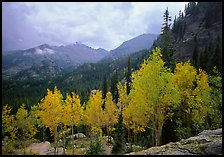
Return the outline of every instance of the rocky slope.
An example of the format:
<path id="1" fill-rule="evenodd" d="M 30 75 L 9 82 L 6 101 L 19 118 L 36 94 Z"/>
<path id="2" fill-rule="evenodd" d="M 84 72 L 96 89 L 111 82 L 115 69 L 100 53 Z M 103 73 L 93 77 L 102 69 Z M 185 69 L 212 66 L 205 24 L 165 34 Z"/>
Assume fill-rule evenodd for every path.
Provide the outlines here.
<path id="1" fill-rule="evenodd" d="M 214 42 L 217 38 L 218 36 L 222 37 L 222 3 L 218 2 L 198 2 L 197 7 L 195 7 L 195 11 L 184 16 L 181 22 L 184 24 L 184 33 L 182 37 L 175 43 L 175 47 L 177 55 L 179 55 L 182 60 L 184 60 L 190 58 L 191 60 L 196 44 L 199 49 L 202 49 L 209 45 L 210 42 Z M 178 33 L 180 33 L 179 30 Z"/>
<path id="2" fill-rule="evenodd" d="M 156 147 L 152 147 L 146 150 L 141 151 L 137 152 L 133 152 L 125 155 L 222 155 L 222 128 L 214 130 L 205 130 L 197 135 L 198 136 L 191 137 L 187 139 L 182 139 L 181 141 L 177 142 L 171 142 L 165 145 Z"/>

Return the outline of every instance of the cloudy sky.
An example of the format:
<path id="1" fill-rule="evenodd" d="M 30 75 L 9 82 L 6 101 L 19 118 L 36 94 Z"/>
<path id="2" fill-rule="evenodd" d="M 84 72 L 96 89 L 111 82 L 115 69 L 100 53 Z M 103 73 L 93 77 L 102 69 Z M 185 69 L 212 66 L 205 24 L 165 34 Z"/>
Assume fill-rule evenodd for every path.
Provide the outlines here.
<path id="1" fill-rule="evenodd" d="M 2 49 L 5 50 L 28 49 L 45 43 L 57 46 L 71 44 L 76 42 L 80 42 L 94 48 L 103 48 L 107 50 L 113 50 L 125 41 L 144 33 L 160 34 L 161 28 L 163 21 L 163 14 L 167 6 L 173 21 L 175 15 L 179 15 L 179 10 L 184 10 L 184 7 L 187 2 L 113 2 L 65 2 L 67 3 L 59 2 L 2 2 Z"/>

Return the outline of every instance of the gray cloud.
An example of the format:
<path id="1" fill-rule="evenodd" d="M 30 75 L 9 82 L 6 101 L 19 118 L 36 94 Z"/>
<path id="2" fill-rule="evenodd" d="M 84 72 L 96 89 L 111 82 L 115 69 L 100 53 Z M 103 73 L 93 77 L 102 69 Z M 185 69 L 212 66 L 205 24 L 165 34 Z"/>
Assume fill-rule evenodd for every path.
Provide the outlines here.
<path id="1" fill-rule="evenodd" d="M 104 48 L 108 50 L 114 49 L 126 40 L 127 40 L 144 33 L 153 33 L 158 34 L 160 33 L 163 20 L 163 13 L 168 5 L 172 17 L 179 14 L 179 10 L 184 10 L 184 6 L 187 2 L 176 3 L 170 2 L 165 3 L 163 2 L 158 3 L 146 2 L 78 2 L 70 3 L 54 2 L 3 2 L 2 27 L 2 34 L 3 32 L 2 40 L 3 50 L 24 49 L 30 48 L 45 43 L 52 45 L 62 45 L 74 43 L 77 41 L 88 45 L 94 48 Z"/>

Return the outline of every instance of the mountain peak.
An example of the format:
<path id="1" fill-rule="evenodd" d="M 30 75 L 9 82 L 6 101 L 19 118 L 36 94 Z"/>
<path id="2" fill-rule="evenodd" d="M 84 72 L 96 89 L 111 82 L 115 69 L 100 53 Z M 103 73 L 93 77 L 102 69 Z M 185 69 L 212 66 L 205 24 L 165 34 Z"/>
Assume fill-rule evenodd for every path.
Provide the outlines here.
<path id="1" fill-rule="evenodd" d="M 128 55 L 141 50 L 146 49 L 150 49 L 153 43 L 153 42 L 158 36 L 157 34 L 145 33 L 131 39 L 124 42 L 118 47 L 115 49 L 110 51 L 112 56 L 117 57 L 124 55 Z"/>
<path id="2" fill-rule="evenodd" d="M 39 45 L 37 48 L 43 49 L 46 48 L 50 48 L 50 45 L 46 44 L 41 44 L 43 45 Z"/>

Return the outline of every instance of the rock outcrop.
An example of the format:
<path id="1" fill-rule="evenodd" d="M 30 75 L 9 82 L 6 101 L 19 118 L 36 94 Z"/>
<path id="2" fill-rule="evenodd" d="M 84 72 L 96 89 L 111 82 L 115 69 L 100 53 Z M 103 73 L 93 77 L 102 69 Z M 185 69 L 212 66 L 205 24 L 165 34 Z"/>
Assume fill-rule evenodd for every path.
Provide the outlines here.
<path id="1" fill-rule="evenodd" d="M 31 153 L 41 155 L 54 155 L 54 149 L 55 148 L 51 147 L 50 142 L 46 141 L 45 142 L 37 143 L 33 143 L 28 147 L 27 147 L 25 151 L 27 152 L 25 153 Z M 59 152 L 56 154 L 60 155 L 63 155 L 63 149 L 62 147 L 58 147 L 56 150 L 56 152 Z M 65 154 L 67 154 L 66 150 L 65 149 Z"/>
<path id="2" fill-rule="evenodd" d="M 71 137 L 71 136 L 75 139 L 81 138 L 85 138 L 86 136 L 82 133 L 77 133 L 73 135 L 71 135 L 67 137 L 66 138 L 70 139 Z"/>
<path id="3" fill-rule="evenodd" d="M 125 155 L 222 155 L 222 128 L 215 130 L 205 130 L 197 135 L 198 136 L 191 137 L 187 139 L 182 139 L 181 141 L 177 142 L 171 142 L 165 145 L 156 147 L 152 147 L 148 149 L 141 151 L 137 152 L 133 152 Z"/>

